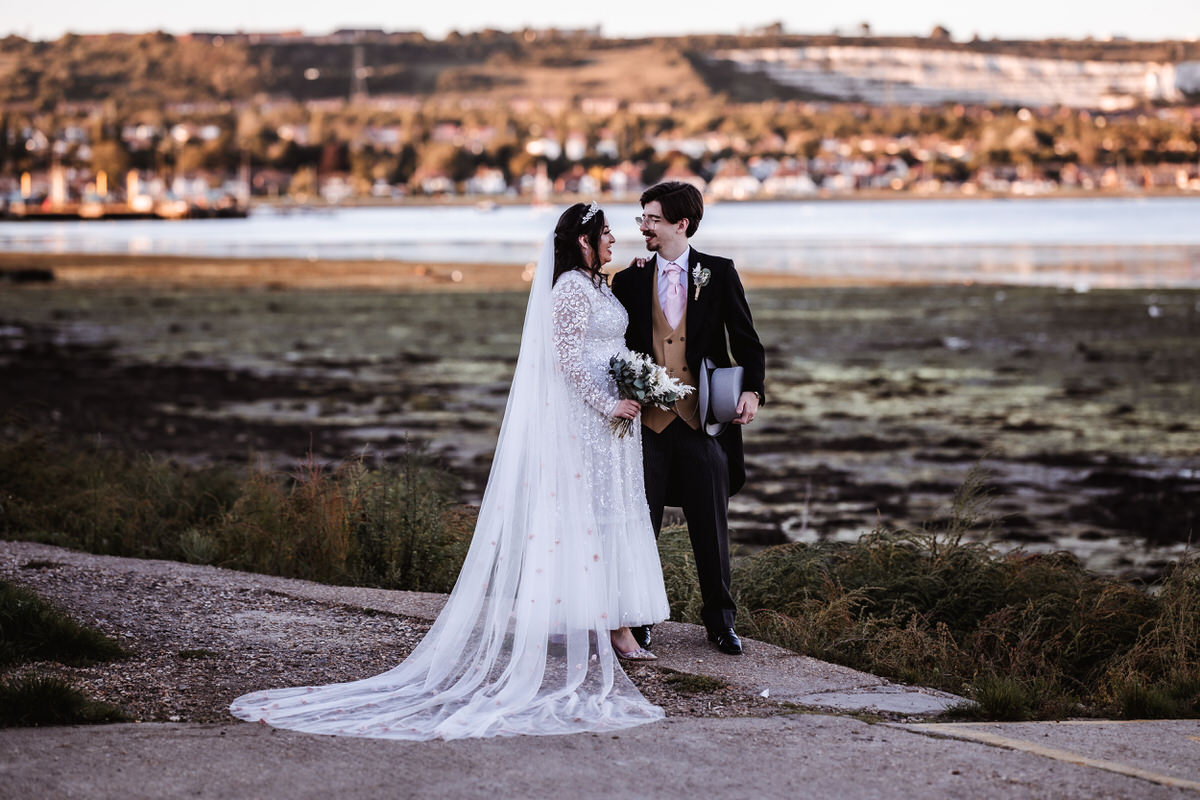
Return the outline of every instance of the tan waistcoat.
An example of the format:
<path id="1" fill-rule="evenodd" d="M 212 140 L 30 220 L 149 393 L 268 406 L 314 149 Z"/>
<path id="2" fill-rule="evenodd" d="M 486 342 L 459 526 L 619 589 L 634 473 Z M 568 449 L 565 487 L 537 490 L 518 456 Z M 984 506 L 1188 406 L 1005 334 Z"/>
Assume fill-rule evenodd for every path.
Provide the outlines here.
<path id="1" fill-rule="evenodd" d="M 672 330 L 659 303 L 657 286 L 658 278 L 657 271 L 651 286 L 652 296 L 652 355 L 656 363 L 665 366 L 671 376 L 696 389 L 698 380 L 690 371 L 686 361 L 686 338 L 687 308 L 685 303 L 684 311 L 677 327 Z M 654 406 L 648 406 L 642 409 L 642 421 L 645 426 L 660 434 L 677 416 L 695 430 L 699 428 L 698 402 L 697 390 L 676 401 L 673 409 L 665 411 Z"/>

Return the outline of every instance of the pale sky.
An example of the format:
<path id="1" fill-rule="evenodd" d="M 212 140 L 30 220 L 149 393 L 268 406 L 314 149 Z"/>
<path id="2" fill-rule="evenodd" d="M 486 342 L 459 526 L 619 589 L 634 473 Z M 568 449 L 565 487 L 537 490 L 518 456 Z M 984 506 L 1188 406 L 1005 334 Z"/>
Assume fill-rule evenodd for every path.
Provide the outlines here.
<path id="1" fill-rule="evenodd" d="M 1021 38 L 1125 36 L 1134 39 L 1200 39 L 1200 0 L 1144 0 L 1134 3 L 1105 0 L 1009 0 L 976 4 L 965 0 L 860 0 L 856 2 L 773 0 L 679 2 L 675 0 L 507 0 L 443 0 L 439 2 L 403 0 L 352 0 L 348 2 L 308 4 L 294 0 L 220 0 L 99 3 L 94 0 L 55 0 L 39 3 L 23 0 L 0 0 L 0 35 L 14 34 L 35 39 L 54 39 L 66 32 L 85 33 L 160 30 L 176 33 L 192 31 L 264 31 L 298 29 L 317 35 L 342 27 L 366 27 L 390 30 L 420 30 L 438 39 L 451 30 L 469 31 L 489 27 L 511 30 L 527 27 L 571 27 L 600 25 L 605 34 L 616 36 L 718 32 L 731 33 L 781 20 L 789 33 L 856 33 L 861 22 L 869 22 L 875 34 L 926 34 L 938 23 L 948 28 L 957 40 L 980 37 Z"/>

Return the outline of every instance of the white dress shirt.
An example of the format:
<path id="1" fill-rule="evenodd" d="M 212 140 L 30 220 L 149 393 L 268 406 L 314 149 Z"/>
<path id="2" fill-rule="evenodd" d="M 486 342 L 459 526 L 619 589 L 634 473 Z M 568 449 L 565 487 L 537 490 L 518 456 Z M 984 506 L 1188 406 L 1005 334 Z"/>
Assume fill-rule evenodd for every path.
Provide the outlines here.
<path id="1" fill-rule="evenodd" d="M 680 283 L 685 299 L 685 308 L 687 299 L 690 246 L 688 246 L 678 258 L 670 262 L 660 254 L 657 255 L 656 264 L 658 273 L 657 290 L 660 308 L 666 310 L 667 292 L 671 282 L 665 273 L 665 268 L 668 263 L 675 263 L 681 267 Z"/>

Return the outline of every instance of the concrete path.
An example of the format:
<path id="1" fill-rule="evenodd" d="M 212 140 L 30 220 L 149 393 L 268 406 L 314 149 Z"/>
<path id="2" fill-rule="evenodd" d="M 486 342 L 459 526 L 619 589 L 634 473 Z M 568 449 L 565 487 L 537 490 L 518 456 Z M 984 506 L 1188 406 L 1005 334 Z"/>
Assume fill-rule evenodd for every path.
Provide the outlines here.
<path id="1" fill-rule="evenodd" d="M 1200 792 L 1162 779 L 1159 770 L 1200 778 L 1195 759 L 1200 743 L 1187 738 L 1195 723 L 1136 723 L 1094 728 L 1082 736 L 1083 726 L 1023 725 L 1008 736 L 1023 741 L 1041 737 L 1057 746 L 1118 756 L 1126 763 L 1148 767 L 1140 778 L 1104 767 L 980 742 L 932 735 L 922 728 L 867 723 L 848 717 L 803 714 L 781 717 L 714 720 L 677 718 L 615 734 L 413 743 L 304 735 L 253 725 L 128 724 L 108 726 L 0 731 L 0 796 L 13 799 L 260 798 L 367 800 L 378 798 L 723 798 L 899 798 L 946 799 L 1031 798 L 1097 800 L 1101 798 L 1197 798 Z"/>
<path id="2" fill-rule="evenodd" d="M 1200 794 L 1200 720 L 1115 721 L 1095 720 L 1075 720 L 1062 722 L 1016 723 L 915 724 L 902 726 L 907 730 L 993 745 L 1148 781 L 1165 786 L 1184 788 Z"/>

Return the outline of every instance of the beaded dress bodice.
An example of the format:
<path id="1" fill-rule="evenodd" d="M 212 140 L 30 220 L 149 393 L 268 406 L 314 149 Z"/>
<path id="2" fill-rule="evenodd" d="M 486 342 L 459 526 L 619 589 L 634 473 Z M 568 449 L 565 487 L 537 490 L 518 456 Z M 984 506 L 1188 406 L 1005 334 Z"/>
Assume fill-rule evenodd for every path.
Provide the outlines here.
<path id="1" fill-rule="evenodd" d="M 559 361 L 559 369 L 563 371 L 581 400 L 602 416 L 608 418 L 619 399 L 615 383 L 608 372 L 609 358 L 625 349 L 624 333 L 628 322 L 627 312 L 605 283 L 597 287 L 584 272 L 574 271 L 562 275 L 553 288 L 554 344 Z"/>

